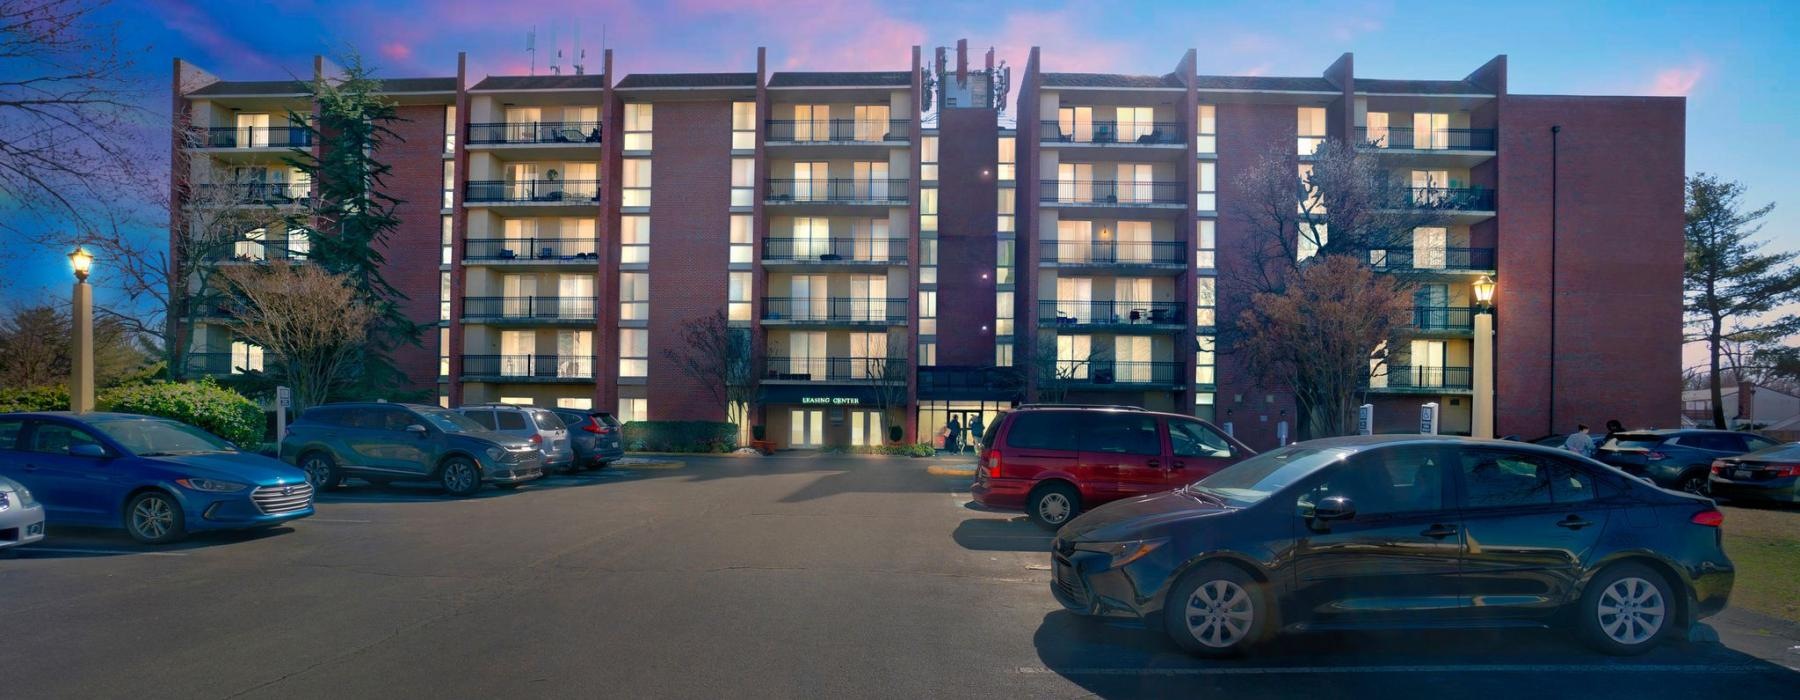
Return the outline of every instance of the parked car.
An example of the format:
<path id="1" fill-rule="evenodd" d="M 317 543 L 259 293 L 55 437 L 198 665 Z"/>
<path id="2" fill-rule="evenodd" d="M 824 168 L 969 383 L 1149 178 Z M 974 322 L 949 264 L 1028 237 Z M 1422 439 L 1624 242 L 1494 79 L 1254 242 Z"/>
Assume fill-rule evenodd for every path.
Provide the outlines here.
<path id="1" fill-rule="evenodd" d="M 548 409 L 510 404 L 481 404 L 461 407 L 458 411 L 488 430 L 525 439 L 543 453 L 545 471 L 573 471 L 575 464 L 575 454 L 570 442 L 569 430 L 560 417 Z"/>
<path id="2" fill-rule="evenodd" d="M 1088 508 L 1114 500 L 1164 491 L 1192 482 L 1256 453 L 1206 421 L 1183 415 L 1156 413 L 1125 407 L 1027 405 L 1001 416 L 984 434 L 972 496 L 976 502 L 993 508 L 1022 509 L 1039 525 L 1054 530 Z"/>
<path id="3" fill-rule="evenodd" d="M 0 553 L 10 548 L 32 543 L 43 539 L 45 535 L 45 516 L 43 507 L 35 499 L 30 490 L 20 483 L 0 476 Z M 0 422 L 0 431 L 10 424 Z M 8 439 L 0 433 L 0 442 Z"/>
<path id="4" fill-rule="evenodd" d="M 300 467 L 308 482 L 321 489 L 335 488 L 352 476 L 380 485 L 399 480 L 416 479 L 437 481 L 451 495 L 466 496 L 477 492 L 485 482 L 507 489 L 543 476 L 543 455 L 536 446 L 521 438 L 492 432 L 457 412 L 433 406 L 385 403 L 342 403 L 321 405 L 307 410 L 292 424 L 280 447 L 281 460 Z"/>
<path id="5" fill-rule="evenodd" d="M 1667 430 L 1635 430 L 1617 434 L 1596 449 L 1594 457 L 1601 462 L 1615 466 L 1629 474 L 1646 477 L 1661 486 L 1704 495 L 1709 487 L 1709 471 L 1714 460 L 1760 450 L 1777 445 L 1776 441 L 1749 433 L 1720 430 L 1694 429 L 1671 429 Z"/>
<path id="6" fill-rule="evenodd" d="M 23 484 L 44 507 L 49 524 L 122 528 L 137 541 L 153 544 L 172 543 L 195 531 L 268 527 L 312 515 L 313 491 L 300 471 L 270 458 L 246 452 L 199 428 L 169 419 L 130 414 L 49 412 L 0 414 L 0 474 Z"/>
<path id="7" fill-rule="evenodd" d="M 1800 503 L 1800 443 L 1788 443 L 1736 456 L 1715 460 L 1711 465 L 1709 479 L 1711 495 L 1736 500 L 1754 500 L 1793 503 Z"/>
<path id="8" fill-rule="evenodd" d="M 558 415 L 569 429 L 576 463 L 580 468 L 593 469 L 603 468 L 610 462 L 620 459 L 625 455 L 622 446 L 622 425 L 611 413 L 591 410 L 558 408 L 551 410 Z"/>
<path id="9" fill-rule="evenodd" d="M 1281 631 L 1572 625 L 1582 638 L 1605 652 L 1630 655 L 1648 650 L 1677 629 L 1725 608 L 1735 573 L 1721 546 L 1722 513 L 1706 498 L 1657 488 L 1602 464 L 1562 451 L 1512 442 L 1433 436 L 1358 436 L 1309 441 L 1253 457 L 1179 489 L 1104 505 L 1066 524 L 1052 543 L 1053 594 L 1067 609 L 1086 615 L 1143 619 L 1192 653 L 1211 656 L 1240 652 Z"/>

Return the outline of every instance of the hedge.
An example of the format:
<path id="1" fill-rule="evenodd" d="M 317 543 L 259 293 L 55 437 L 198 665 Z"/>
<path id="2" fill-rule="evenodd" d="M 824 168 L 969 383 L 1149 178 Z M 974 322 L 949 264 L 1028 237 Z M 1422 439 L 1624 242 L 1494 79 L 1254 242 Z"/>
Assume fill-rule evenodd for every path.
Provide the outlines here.
<path id="1" fill-rule="evenodd" d="M 0 391 L 0 413 L 13 412 L 61 411 L 68 409 L 70 400 L 66 386 L 58 385 L 25 389 L 16 389 Z"/>
<path id="2" fill-rule="evenodd" d="M 148 384 L 118 387 L 103 392 L 97 399 L 98 406 L 103 410 L 165 417 L 193 425 L 249 449 L 263 441 L 266 431 L 266 418 L 262 407 L 234 391 L 220 386 L 209 378 L 197 382 Z"/>
<path id="3" fill-rule="evenodd" d="M 623 436 L 626 449 L 636 451 L 712 452 L 728 452 L 735 449 L 739 428 L 735 423 L 706 421 L 633 421 L 623 425 Z"/>

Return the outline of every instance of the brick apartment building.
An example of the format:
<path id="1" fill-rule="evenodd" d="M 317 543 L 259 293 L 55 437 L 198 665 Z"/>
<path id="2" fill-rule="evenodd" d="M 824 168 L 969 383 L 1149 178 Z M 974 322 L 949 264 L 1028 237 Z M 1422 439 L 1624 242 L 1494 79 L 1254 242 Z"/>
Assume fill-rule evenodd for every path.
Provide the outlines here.
<path id="1" fill-rule="evenodd" d="M 1170 73 L 1154 76 L 1042 72 L 1035 47 L 1018 74 L 971 61 L 961 43 L 955 50 L 895 56 L 893 72 L 768 72 L 763 51 L 744 73 L 614 75 L 609 51 L 598 74 L 470 77 L 460 56 L 454 76 L 384 80 L 404 120 L 383 152 L 403 223 L 387 244 L 387 278 L 407 296 L 406 312 L 438 329 L 398 358 L 416 388 L 436 389 L 443 404 L 520 401 L 617 410 L 622 419 L 724 419 L 728 409 L 665 352 L 683 346 L 683 321 L 722 310 L 756 345 L 760 403 L 750 415 L 780 445 L 876 444 L 892 425 L 924 440 L 953 416 L 966 425 L 1024 399 L 1120 403 L 1195 414 L 1225 424 L 1256 448 L 1268 447 L 1294 412 L 1291 396 L 1256 383 L 1217 335 L 1245 302 L 1220 293 L 1219 271 L 1244 262 L 1248 224 L 1234 214 L 1237 172 L 1274 149 L 1291 155 L 1298 173 L 1327 138 L 1356 142 L 1450 211 L 1445 226 L 1415 230 L 1412 246 L 1370 252 L 1376 269 L 1415 280 L 1418 336 L 1368 392 L 1381 431 L 1413 429 L 1421 402 L 1439 403 L 1444 433 L 1470 431 L 1473 280 L 1494 277 L 1496 433 L 1530 437 L 1616 417 L 1630 425 L 1674 425 L 1679 417 L 1684 99 L 1510 94 L 1502 55 L 1457 81 L 1361 78 L 1348 53 L 1315 78 L 1201 75 L 1189 50 Z M 303 86 L 290 81 L 227 81 L 175 61 L 176 168 L 199 181 L 231 172 L 230 200 L 204 206 L 285 207 L 310 187 L 280 162 L 290 148 L 315 148 L 285 115 L 311 111 Z M 226 375 L 258 367 L 261 355 L 214 323 L 194 328 L 195 370 Z M 249 232 L 225 262 L 305 255 L 305 238 L 268 225 Z M 176 180 L 174 196 L 194 207 L 196 190 Z"/>

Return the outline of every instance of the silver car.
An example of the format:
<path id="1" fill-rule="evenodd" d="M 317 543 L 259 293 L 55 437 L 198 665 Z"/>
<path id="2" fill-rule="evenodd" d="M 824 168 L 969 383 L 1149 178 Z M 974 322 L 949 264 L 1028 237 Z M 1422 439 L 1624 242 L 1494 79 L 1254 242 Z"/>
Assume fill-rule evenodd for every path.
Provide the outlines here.
<path id="1" fill-rule="evenodd" d="M 490 431 L 516 436 L 527 440 L 539 448 L 544 456 L 544 468 L 547 473 L 553 471 L 572 471 L 574 467 L 574 451 L 567 426 L 553 411 L 533 406 L 506 404 L 481 404 L 461 407 L 458 411 Z"/>
<path id="2" fill-rule="evenodd" d="M 43 507 L 36 501 L 30 491 L 15 481 L 0 476 L 0 550 L 32 543 L 43 539 L 45 532 L 45 515 Z"/>

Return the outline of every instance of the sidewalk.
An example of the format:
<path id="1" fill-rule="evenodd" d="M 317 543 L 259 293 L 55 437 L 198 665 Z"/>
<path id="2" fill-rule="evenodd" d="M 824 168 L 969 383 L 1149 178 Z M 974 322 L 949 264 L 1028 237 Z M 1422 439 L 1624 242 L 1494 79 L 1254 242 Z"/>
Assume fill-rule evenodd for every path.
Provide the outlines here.
<path id="1" fill-rule="evenodd" d="M 1800 672 L 1800 623 L 1792 622 L 1740 608 L 1729 607 L 1719 614 L 1701 621 L 1717 631 L 1721 643 L 1734 650 Z"/>

